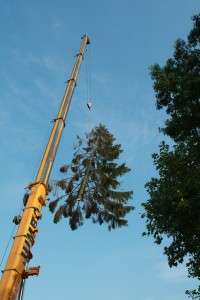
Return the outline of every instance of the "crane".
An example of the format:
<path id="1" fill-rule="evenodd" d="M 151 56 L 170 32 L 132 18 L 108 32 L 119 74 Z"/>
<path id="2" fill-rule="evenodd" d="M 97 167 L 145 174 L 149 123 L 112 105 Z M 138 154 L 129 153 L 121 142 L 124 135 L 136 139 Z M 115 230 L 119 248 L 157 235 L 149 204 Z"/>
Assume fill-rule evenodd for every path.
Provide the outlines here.
<path id="1" fill-rule="evenodd" d="M 76 58 L 72 73 L 67 85 L 62 101 L 57 117 L 54 120 L 54 124 L 37 174 L 35 181 L 28 185 L 29 192 L 22 216 L 17 216 L 14 220 L 18 227 L 17 234 L 12 238 L 14 239 L 5 268 L 2 272 L 2 277 L 0 283 L 0 300 L 13 300 L 20 299 L 20 295 L 22 287 L 23 281 L 30 276 L 39 275 L 40 266 L 32 267 L 27 267 L 32 257 L 32 247 L 34 244 L 38 231 L 38 223 L 41 218 L 43 206 L 46 206 L 46 195 L 48 195 L 48 181 L 54 161 L 62 132 L 65 126 L 65 122 L 68 111 L 76 84 L 78 75 L 82 61 L 84 57 L 84 52 L 86 47 L 90 42 L 88 35 L 85 34 L 82 38 L 81 46 Z"/>

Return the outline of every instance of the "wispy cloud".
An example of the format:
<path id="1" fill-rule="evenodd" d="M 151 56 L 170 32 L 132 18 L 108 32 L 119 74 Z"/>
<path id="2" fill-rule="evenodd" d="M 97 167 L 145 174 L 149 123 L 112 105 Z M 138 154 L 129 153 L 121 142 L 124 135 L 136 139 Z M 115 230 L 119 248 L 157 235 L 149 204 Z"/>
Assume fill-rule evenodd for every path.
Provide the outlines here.
<path id="1" fill-rule="evenodd" d="M 19 47 L 17 47 L 12 50 L 12 64 L 21 69 L 28 67 L 27 72 L 30 72 L 30 67 L 37 66 L 52 72 L 52 74 L 65 71 L 65 67 L 63 64 L 63 62 L 59 56 L 49 50 L 45 52 L 42 53 L 42 54 L 34 52 L 35 53 L 31 52 L 24 53 L 24 51 Z"/>
<path id="2" fill-rule="evenodd" d="M 161 264 L 157 265 L 158 275 L 157 275 L 159 279 L 161 279 L 169 281 L 179 281 L 186 280 L 187 276 L 187 270 L 185 266 L 181 266 L 175 267 L 170 268 L 166 263 L 159 263 Z"/>
<path id="3" fill-rule="evenodd" d="M 61 28 L 63 26 L 63 22 L 60 20 L 56 18 L 53 22 L 52 25 L 53 28 Z"/>
<path id="4" fill-rule="evenodd" d="M 62 63 L 57 56 L 49 54 L 45 54 L 42 56 L 38 56 L 32 53 L 29 53 L 27 56 L 23 57 L 20 58 L 20 62 L 21 62 L 24 64 L 31 65 L 35 64 L 47 69 L 48 71 L 52 71 L 53 73 L 63 71 L 64 68 Z"/>

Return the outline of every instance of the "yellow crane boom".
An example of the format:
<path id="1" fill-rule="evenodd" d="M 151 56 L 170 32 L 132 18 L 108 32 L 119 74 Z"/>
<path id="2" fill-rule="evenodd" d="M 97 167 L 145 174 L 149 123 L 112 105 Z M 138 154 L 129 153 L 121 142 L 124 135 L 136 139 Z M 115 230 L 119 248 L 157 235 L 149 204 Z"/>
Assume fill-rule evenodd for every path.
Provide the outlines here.
<path id="1" fill-rule="evenodd" d="M 32 257 L 31 249 L 34 244 L 36 236 L 38 232 L 37 224 L 41 217 L 42 206 L 46 206 L 46 202 L 45 198 L 48 193 L 47 185 L 61 136 L 65 123 L 66 118 L 76 83 L 79 71 L 83 58 L 86 45 L 90 43 L 88 36 L 84 34 L 80 49 L 77 55 L 73 70 L 70 78 L 56 119 L 54 121 L 54 125 L 41 162 L 35 182 L 34 182 L 29 185 L 30 193 L 21 218 L 19 218 L 19 225 L 5 268 L 2 272 L 3 274 L 0 283 L 0 300 L 15 300 L 17 299 L 22 281 L 30 276 L 39 274 L 39 266 L 27 268 L 27 265 Z"/>

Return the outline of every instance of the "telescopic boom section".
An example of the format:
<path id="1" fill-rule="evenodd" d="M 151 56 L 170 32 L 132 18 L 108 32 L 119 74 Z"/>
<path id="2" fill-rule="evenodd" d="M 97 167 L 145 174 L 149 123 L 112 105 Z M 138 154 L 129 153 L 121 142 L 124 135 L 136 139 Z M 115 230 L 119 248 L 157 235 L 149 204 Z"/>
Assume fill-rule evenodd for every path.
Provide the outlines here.
<path id="1" fill-rule="evenodd" d="M 81 45 L 79 53 L 77 54 L 77 58 L 70 78 L 68 81 L 68 85 L 66 89 L 60 109 L 57 117 L 54 121 L 55 123 L 45 152 L 43 158 L 42 162 L 37 175 L 36 181 L 41 181 L 45 183 L 45 185 L 48 181 L 48 180 L 54 160 L 62 132 L 63 129 L 65 125 L 65 121 L 73 93 L 76 83 L 79 71 L 83 57 L 85 49 L 87 44 L 89 44 L 89 39 L 87 35 L 86 34 L 83 38 L 82 45 Z"/>
<path id="2" fill-rule="evenodd" d="M 38 275 L 40 267 L 26 268 L 32 256 L 31 249 L 34 244 L 38 230 L 37 226 L 38 222 L 41 218 L 42 207 L 47 205 L 45 198 L 48 193 L 47 186 L 48 181 L 55 157 L 61 136 L 72 97 L 76 83 L 79 71 L 83 58 L 86 45 L 90 43 L 88 36 L 84 35 L 82 39 L 82 43 L 78 54 L 77 55 L 73 70 L 66 89 L 57 117 L 54 121 L 54 125 L 45 151 L 39 169 L 35 182 L 31 183 L 29 186 L 30 192 L 21 220 L 19 221 L 19 225 L 5 268 L 2 272 L 3 274 L 0 283 L 0 300 L 16 300 L 19 293 L 21 284 L 23 279 L 28 278 L 28 276 Z"/>

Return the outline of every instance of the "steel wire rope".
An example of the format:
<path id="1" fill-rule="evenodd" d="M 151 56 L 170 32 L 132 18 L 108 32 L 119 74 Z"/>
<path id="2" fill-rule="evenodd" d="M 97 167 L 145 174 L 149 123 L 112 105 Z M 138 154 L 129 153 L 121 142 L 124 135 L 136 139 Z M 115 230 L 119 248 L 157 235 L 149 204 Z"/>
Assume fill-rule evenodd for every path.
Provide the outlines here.
<path id="1" fill-rule="evenodd" d="M 88 51 L 89 55 L 88 54 L 89 58 L 89 96 L 91 100 L 92 98 L 92 79 L 91 76 L 92 78 L 91 74 L 92 76 L 91 68 L 91 50 L 90 46 L 91 48 L 90 44 L 89 47 Z"/>
<path id="2" fill-rule="evenodd" d="M 15 224 L 12 230 L 11 234 L 6 246 L 5 250 L 3 254 L 3 256 L 0 263 L 0 268 L 2 265 L 7 252 L 8 248 L 10 244 L 10 242 L 13 236 L 14 232 L 16 228 L 16 226 Z"/>
<path id="3" fill-rule="evenodd" d="M 3 254 L 2 258 L 0 262 L 0 268 L 2 265 L 4 260 L 10 244 L 11 240 L 16 229 L 17 226 L 16 223 L 11 231 L 11 233 L 9 239 L 5 248 L 5 250 Z M 20 203 L 17 215 L 19 215 L 21 213 L 23 205 L 23 201 L 20 202 L 22 203 Z"/>
<path id="4" fill-rule="evenodd" d="M 92 97 L 91 92 L 91 65 L 90 44 L 87 51 L 87 48 L 86 51 L 86 87 L 87 101 L 91 102 L 91 95 Z M 88 128 L 90 134 L 91 128 L 91 112 L 89 107 L 88 110 Z"/>
<path id="5" fill-rule="evenodd" d="M 46 130 L 44 135 L 43 136 L 41 144 L 41 148 L 40 155 L 39 154 L 35 164 L 34 169 L 30 177 L 29 177 L 32 181 L 36 179 L 35 178 L 43 156 L 52 128 L 52 126 L 48 126 L 48 127 Z M 22 300 L 24 297 L 24 293 L 26 281 L 26 279 L 22 279 L 20 290 L 18 296 L 18 300 Z M 56 111 L 58 111 L 60 105 L 60 101 L 57 101 L 56 107 Z M 16 227 L 16 225 L 15 225 L 10 238 L 9 240 L 9 244 L 10 243 L 12 236 Z M 52 112 L 52 117 L 49 119 L 53 120 L 53 114 Z M 20 209 L 21 212 L 23 204 L 23 202 Z M 9 245 L 7 245 L 6 252 L 7 250 Z M 26 267 L 27 269 L 28 265 L 28 263 Z M 5 258 L 5 255 L 4 256 Z"/>
<path id="6" fill-rule="evenodd" d="M 37 157 L 33 168 L 33 170 L 29 178 L 30 178 L 30 181 L 34 181 L 35 179 L 43 156 L 52 130 L 53 124 L 55 117 L 55 112 L 53 112 L 53 110 L 57 112 L 60 106 L 60 100 L 55 101 L 57 102 L 55 108 L 52 108 L 50 119 L 51 120 L 50 122 L 51 126 L 48 125 L 48 126 L 45 131 L 42 138 L 41 137 L 40 150 L 36 153 Z"/>
<path id="7" fill-rule="evenodd" d="M 86 51 L 86 64 L 85 62 L 86 68 L 86 98 L 88 102 L 89 100 L 89 86 L 88 71 L 88 50 L 87 47 L 85 53 Z"/>
<path id="8" fill-rule="evenodd" d="M 18 297 L 18 299 L 16 300 L 23 300 L 24 296 L 25 287 L 26 283 L 26 279 L 22 279 L 22 280 L 19 292 Z"/>
<path id="9" fill-rule="evenodd" d="M 42 149 L 40 152 L 40 154 L 36 160 L 32 173 L 28 176 L 29 178 L 29 182 L 31 179 L 31 181 L 35 180 L 35 177 L 39 166 L 41 162 L 42 157 L 44 153 L 46 145 L 50 135 L 52 129 L 49 125 L 47 129 L 48 130 L 46 130 L 41 143 Z M 16 229 L 17 226 L 16 223 L 11 231 L 11 232 L 10 236 L 6 245 L 5 250 L 2 256 L 0 263 L 0 267 L 1 267 L 3 263 L 9 247 L 11 240 Z M 24 206 L 23 199 L 22 199 L 19 205 L 19 207 L 17 215 L 20 215 Z M 57 101 L 56 107 L 56 111 L 58 109 L 60 105 L 59 101 Z"/>
<path id="10" fill-rule="evenodd" d="M 30 182 L 31 182 L 35 181 L 36 175 L 42 159 L 49 136 L 51 131 L 51 127 L 49 125 L 47 129 L 46 129 L 44 134 L 41 140 L 40 144 L 39 149 L 35 154 L 36 157 L 33 169 L 29 178 L 30 178 Z"/>
<path id="11" fill-rule="evenodd" d="M 86 49 L 86 64 L 85 62 L 86 68 L 86 94 L 87 104 L 91 99 L 89 97 L 89 79 L 88 75 L 89 77 L 88 64 L 88 49 Z M 90 132 L 90 111 L 88 108 L 88 132 Z"/>
<path id="12" fill-rule="evenodd" d="M 91 88 L 92 90 L 91 83 L 91 49 L 89 44 L 88 55 L 89 53 L 88 57 L 89 55 L 88 61 L 89 59 L 89 98 L 91 101 L 92 97 L 92 93 L 90 92 L 92 92 Z M 91 130 L 91 111 L 89 110 L 90 115 L 89 118 L 89 124 L 90 128 L 89 129 L 89 133 Z"/>
<path id="13" fill-rule="evenodd" d="M 47 126 L 49 127 L 46 129 L 44 134 L 42 138 L 41 139 L 41 149 L 35 154 L 39 157 L 36 158 L 36 161 L 32 172 L 29 178 L 30 178 L 30 181 L 34 181 L 35 179 L 44 154 L 46 147 L 47 144 L 52 130 L 54 117 L 55 117 L 55 113 L 52 112 L 51 115 L 50 120 L 52 120 L 50 124 L 52 124 L 51 126 Z M 26 279 L 22 279 L 20 290 L 18 296 L 18 300 L 23 300 L 24 296 L 24 292 L 26 283 Z M 56 106 L 55 111 L 57 112 L 60 106 L 60 100 L 58 100 L 56 104 Z M 26 267 L 27 269 L 28 265 L 28 263 Z M 22 207 L 21 208 L 22 210 Z M 16 228 L 16 225 L 15 226 Z M 11 238 L 10 239 L 11 241 Z"/>
<path id="14" fill-rule="evenodd" d="M 41 144 L 42 144 L 42 150 L 40 153 L 40 154 L 36 160 L 32 173 L 28 176 L 29 178 L 29 182 L 31 179 L 31 181 L 35 180 L 36 173 L 41 161 L 46 145 L 47 142 L 51 131 L 51 127 L 50 129 L 48 125 L 48 128 L 45 133 L 44 137 L 41 139 L 43 140 Z M 0 262 L 0 267 L 1 267 L 3 263 L 9 247 L 11 240 L 16 229 L 17 225 L 15 224 L 12 230 L 6 246 L 2 258 Z M 17 215 L 20 215 L 24 206 L 23 201 L 23 199 L 22 199 L 19 205 L 18 211 Z M 56 105 L 59 106 L 59 103 Z"/>
<path id="15" fill-rule="evenodd" d="M 21 282 L 19 291 L 17 300 L 23 300 L 24 296 L 25 287 L 26 283 L 26 278 L 23 278 Z M 28 268 L 29 263 L 26 263 L 25 270 L 29 269 Z"/>

